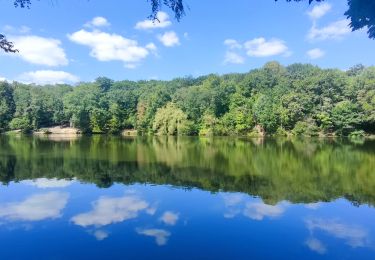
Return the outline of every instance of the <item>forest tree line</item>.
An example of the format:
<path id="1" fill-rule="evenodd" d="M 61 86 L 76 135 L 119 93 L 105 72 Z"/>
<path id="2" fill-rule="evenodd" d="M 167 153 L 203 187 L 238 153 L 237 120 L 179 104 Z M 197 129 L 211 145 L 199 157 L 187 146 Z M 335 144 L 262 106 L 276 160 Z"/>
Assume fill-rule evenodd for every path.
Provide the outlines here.
<path id="1" fill-rule="evenodd" d="M 40 86 L 31 84 L 0 82 L 0 131 L 21 130 L 25 133 L 52 126 L 69 126 L 76 127 L 84 134 L 97 133 L 119 134 L 125 129 L 136 129 L 138 134 L 179 135 L 244 135 L 251 136 L 264 135 L 304 135 L 308 136 L 323 135 L 361 135 L 375 133 L 375 67 L 355 66 L 346 71 L 335 69 L 324 69 L 308 64 L 293 64 L 285 67 L 276 62 L 269 62 L 261 68 L 252 70 L 247 73 L 236 73 L 219 76 L 213 74 L 196 78 L 190 77 L 178 78 L 168 81 L 155 80 L 143 81 L 114 81 L 105 77 L 99 77 L 93 82 L 84 82 L 74 86 L 66 85 Z"/>

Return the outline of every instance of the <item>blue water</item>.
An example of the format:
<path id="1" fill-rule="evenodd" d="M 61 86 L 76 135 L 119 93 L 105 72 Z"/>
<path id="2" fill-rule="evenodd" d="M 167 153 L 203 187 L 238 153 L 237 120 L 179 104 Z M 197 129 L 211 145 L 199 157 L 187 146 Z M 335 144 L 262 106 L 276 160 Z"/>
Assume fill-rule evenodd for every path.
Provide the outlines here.
<path id="1" fill-rule="evenodd" d="M 375 209 L 365 205 L 357 207 L 342 199 L 328 203 L 302 204 L 294 204 L 283 201 L 273 205 L 265 205 L 261 199 L 238 193 L 212 193 L 195 189 L 185 190 L 169 186 L 137 185 L 115 185 L 106 189 L 99 189 L 90 184 L 82 184 L 77 181 L 61 181 L 41 179 L 14 183 L 0 189 L 1 215 L 0 236 L 2 252 L 1 259 L 59 259 L 160 258 L 195 259 L 199 258 L 222 259 L 274 259 L 286 256 L 290 259 L 374 259 Z"/>
<path id="2" fill-rule="evenodd" d="M 3 163 L 4 167 L 0 168 L 1 174 L 11 167 L 16 177 L 0 186 L 0 223 L 1 259 L 375 259 L 375 210 L 371 203 L 358 203 L 345 197 L 354 194 L 344 194 L 337 198 L 333 197 L 327 201 L 303 199 L 302 202 L 291 202 L 286 199 L 271 203 L 262 195 L 220 190 L 212 191 L 185 182 L 177 185 L 180 180 L 172 180 L 173 184 L 156 184 L 151 181 L 141 181 L 130 184 L 116 182 L 108 187 L 100 187 L 87 179 L 82 180 L 77 177 L 68 178 L 40 177 L 44 175 L 54 175 L 53 171 L 37 174 L 40 168 L 32 164 L 22 164 L 22 169 L 13 166 L 29 160 L 26 154 L 6 152 L 2 150 L 0 158 L 16 158 L 16 164 Z M 101 172 L 113 172 L 113 166 L 100 167 Z M 52 160 L 49 153 L 43 153 L 44 164 Z M 359 189 L 375 193 L 370 182 L 368 187 L 364 186 Z M 21 171 L 30 172 L 30 177 L 18 177 Z M 69 168 L 65 165 L 71 161 L 64 161 L 64 170 Z M 56 167 L 56 175 L 62 169 Z M 196 174 L 202 174 L 197 167 Z M 46 171 L 51 171 L 50 167 L 45 167 Z M 167 171 L 163 175 L 172 174 Z M 185 172 L 177 172 L 182 176 Z"/>

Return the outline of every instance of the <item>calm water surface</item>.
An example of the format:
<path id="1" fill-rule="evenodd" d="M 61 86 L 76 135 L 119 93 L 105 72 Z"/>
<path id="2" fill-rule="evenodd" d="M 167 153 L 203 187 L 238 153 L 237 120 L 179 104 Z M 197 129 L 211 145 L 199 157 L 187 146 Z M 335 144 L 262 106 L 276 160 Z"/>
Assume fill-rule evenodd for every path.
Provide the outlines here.
<path id="1" fill-rule="evenodd" d="M 88 137 L 75 139 L 18 137 L 0 136 L 0 223 L 1 259 L 169 259 L 375 259 L 375 142 L 319 139 L 268 139 L 264 140 L 219 138 L 132 138 Z"/>

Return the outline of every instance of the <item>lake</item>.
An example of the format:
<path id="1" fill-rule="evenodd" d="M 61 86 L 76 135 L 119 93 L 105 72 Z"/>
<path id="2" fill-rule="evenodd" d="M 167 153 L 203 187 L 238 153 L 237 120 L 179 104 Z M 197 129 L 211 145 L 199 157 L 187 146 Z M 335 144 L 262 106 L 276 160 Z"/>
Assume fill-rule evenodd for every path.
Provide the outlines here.
<path id="1" fill-rule="evenodd" d="M 52 136 L 42 138 L 32 137 L 0 136 L 0 225 L 1 259 L 226 259 L 375 259 L 375 140 L 319 139 L 259 139 L 182 137 L 178 138 L 128 138 L 97 136 L 66 139 Z"/>

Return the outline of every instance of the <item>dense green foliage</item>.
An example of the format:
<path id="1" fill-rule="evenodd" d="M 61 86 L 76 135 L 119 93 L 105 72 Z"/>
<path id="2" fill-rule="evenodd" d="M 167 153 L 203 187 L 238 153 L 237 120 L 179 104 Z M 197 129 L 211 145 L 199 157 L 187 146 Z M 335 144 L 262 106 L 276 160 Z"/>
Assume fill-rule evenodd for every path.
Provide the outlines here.
<path id="1" fill-rule="evenodd" d="M 98 135 L 91 137 L 78 137 L 74 140 L 58 141 L 55 136 L 39 138 L 27 137 L 0 136 L 0 180 L 3 184 L 39 178 L 66 178 L 96 184 L 100 187 L 108 187 L 115 183 L 131 184 L 138 183 L 165 184 L 189 188 L 198 188 L 214 192 L 223 191 L 243 192 L 260 197 L 267 203 L 273 204 L 284 200 L 307 203 L 321 201 L 329 201 L 344 197 L 356 204 L 368 203 L 375 206 L 375 179 L 374 140 L 367 140 L 332 138 L 246 138 L 166 137 L 115 137 Z"/>
<path id="2" fill-rule="evenodd" d="M 80 129 L 84 133 L 119 133 L 125 129 L 136 129 L 139 134 L 184 135 L 261 135 L 265 133 L 269 135 L 361 135 L 375 132 L 375 67 L 356 66 L 346 71 L 331 69 L 321 69 L 312 65 L 296 64 L 285 67 L 276 62 L 270 62 L 263 67 L 244 74 L 210 75 L 197 78 L 179 78 L 169 81 L 115 81 L 102 77 L 91 83 L 81 83 L 76 86 L 59 85 L 49 86 L 26 85 L 16 82 L 12 83 L 0 82 L 0 130 L 20 129 L 25 132 L 32 130 L 58 125 L 73 126 Z"/>

